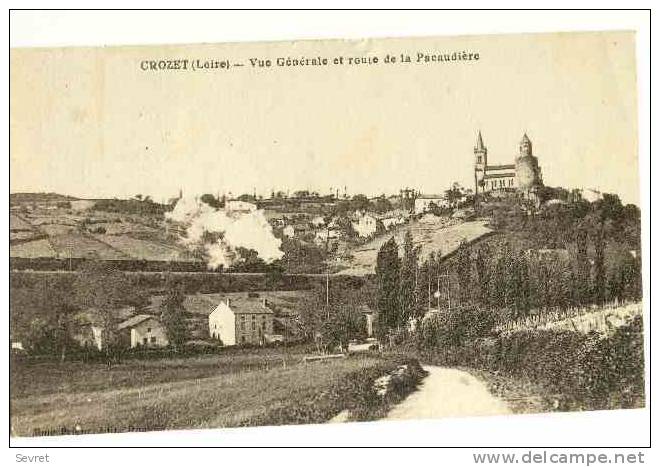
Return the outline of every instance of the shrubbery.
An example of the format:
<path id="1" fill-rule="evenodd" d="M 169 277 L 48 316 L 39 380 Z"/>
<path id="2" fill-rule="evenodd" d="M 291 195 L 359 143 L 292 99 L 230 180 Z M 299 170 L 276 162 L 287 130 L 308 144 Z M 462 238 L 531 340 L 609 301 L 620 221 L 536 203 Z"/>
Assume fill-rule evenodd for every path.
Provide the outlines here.
<path id="1" fill-rule="evenodd" d="M 642 320 L 638 316 L 630 324 L 620 327 L 609 338 L 600 338 L 594 333 L 585 335 L 567 331 L 526 331 L 504 336 L 476 339 L 463 345 L 429 348 L 421 350 L 423 360 L 446 366 L 461 366 L 485 370 L 506 376 L 534 381 L 544 388 L 543 398 L 557 400 L 559 410 L 589 410 L 639 407 L 644 405 L 644 376 Z"/>
<path id="2" fill-rule="evenodd" d="M 324 391 L 319 391 L 315 388 L 294 390 L 290 398 L 262 414 L 245 421 L 243 426 L 324 423 L 343 411 L 349 411 L 351 420 L 358 421 L 374 420 L 383 417 L 391 407 L 412 392 L 426 374 L 417 360 L 399 357 L 390 357 L 377 365 L 350 373 L 338 381 L 330 388 Z M 384 395 L 378 394 L 374 385 L 375 380 L 382 376 L 392 373 L 402 365 L 406 365 L 406 371 L 391 378 L 388 390 Z"/>

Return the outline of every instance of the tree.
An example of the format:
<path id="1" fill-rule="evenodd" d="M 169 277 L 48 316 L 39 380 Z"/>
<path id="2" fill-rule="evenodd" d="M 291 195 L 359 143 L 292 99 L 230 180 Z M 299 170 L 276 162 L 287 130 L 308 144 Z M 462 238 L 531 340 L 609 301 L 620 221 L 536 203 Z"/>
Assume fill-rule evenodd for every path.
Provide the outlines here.
<path id="1" fill-rule="evenodd" d="M 72 339 L 72 335 L 77 308 L 71 297 L 71 288 L 68 282 L 58 283 L 56 287 L 46 287 L 37 289 L 21 288 L 14 289 L 10 295 L 10 319 L 12 340 L 21 341 L 25 348 L 35 352 L 54 355 L 59 354 L 60 360 L 64 361 L 71 347 L 77 345 Z"/>
<path id="2" fill-rule="evenodd" d="M 475 339 L 487 336 L 495 325 L 495 317 L 491 311 L 475 306 L 461 306 L 433 314 L 424 320 L 418 334 L 418 343 L 425 347 L 431 348 L 437 346 L 447 347 L 458 346 Z"/>
<path id="3" fill-rule="evenodd" d="M 321 273 L 324 267 L 325 255 L 322 249 L 315 245 L 304 243 L 296 239 L 285 238 L 282 243 L 281 248 L 284 253 L 284 257 L 280 260 L 287 273 Z"/>
<path id="4" fill-rule="evenodd" d="M 365 195 L 361 194 L 357 194 L 353 196 L 350 202 L 351 204 L 351 209 L 354 211 L 366 211 L 370 209 L 371 205 L 370 201 Z"/>
<path id="5" fill-rule="evenodd" d="M 108 360 L 117 357 L 119 346 L 119 341 L 116 327 L 117 323 L 116 312 L 123 307 L 144 303 L 145 299 L 132 285 L 124 274 L 106 263 L 100 262 L 84 263 L 81 273 L 75 279 L 73 288 L 75 292 L 75 302 L 78 308 L 91 312 L 95 315 L 102 329 L 101 336 L 102 346 Z"/>
<path id="6" fill-rule="evenodd" d="M 468 299 L 472 294 L 472 283 L 471 274 L 472 264 L 470 251 L 465 239 L 462 239 L 457 250 L 455 265 L 455 269 L 459 290 L 457 295 L 459 299 L 460 303 L 466 303 Z"/>
<path id="7" fill-rule="evenodd" d="M 221 200 L 212 195 L 207 193 L 208 194 L 204 194 L 200 197 L 200 201 L 206 204 L 211 207 L 218 209 L 222 207 L 224 203 L 221 202 Z"/>
<path id="8" fill-rule="evenodd" d="M 383 195 L 375 199 L 372 205 L 373 210 L 378 213 L 384 213 L 392 210 L 392 205 L 390 201 Z"/>
<path id="9" fill-rule="evenodd" d="M 606 282 L 605 259 L 605 242 L 603 228 L 595 230 L 593 239 L 594 249 L 594 258 L 593 293 L 593 299 L 594 303 L 603 304 L 606 298 Z"/>
<path id="10" fill-rule="evenodd" d="M 511 269 L 509 279 L 509 295 L 513 298 L 514 308 L 514 316 L 517 318 L 528 315 L 530 308 L 530 289 L 528 264 L 525 255 L 520 252 L 516 252 L 510 263 Z"/>
<path id="11" fill-rule="evenodd" d="M 188 338 L 188 332 L 186 324 L 186 311 L 184 307 L 185 296 L 183 292 L 183 288 L 181 284 L 176 284 L 170 280 L 166 280 L 167 292 L 160 308 L 161 314 L 161 319 L 165 327 L 169 343 L 176 350 L 180 350 L 183 346 Z"/>
<path id="12" fill-rule="evenodd" d="M 399 325 L 399 313 L 400 305 L 398 296 L 399 292 L 400 268 L 400 261 L 398 255 L 398 245 L 392 236 L 380 249 L 377 256 L 376 267 L 377 295 L 377 308 L 378 312 L 376 326 L 377 333 L 382 336 Z"/>
<path id="13" fill-rule="evenodd" d="M 474 268 L 473 275 L 476 287 L 475 286 L 477 300 L 482 306 L 489 304 L 488 294 L 490 279 L 490 266 L 488 259 L 489 254 L 485 247 L 479 247 L 475 252 L 473 266 Z"/>
<path id="14" fill-rule="evenodd" d="M 348 238 L 354 238 L 358 235 L 353 226 L 351 221 L 348 217 L 344 216 L 339 216 L 341 217 L 337 217 L 336 222 L 337 227 L 340 231 L 343 237 Z"/>
<path id="15" fill-rule="evenodd" d="M 404 324 L 415 314 L 417 306 L 416 293 L 418 266 L 418 257 L 419 247 L 414 246 L 411 232 L 407 231 L 404 238 L 404 254 L 401 263 L 399 290 L 400 312 L 398 319 L 398 324 Z"/>
<path id="16" fill-rule="evenodd" d="M 356 286 L 347 284 L 343 281 L 329 281 L 329 289 L 326 291 L 326 285 L 317 285 L 310 294 L 305 294 L 304 305 L 305 313 L 300 315 L 300 325 L 306 340 L 312 340 L 316 343 L 318 352 L 327 351 L 339 345 L 344 348 L 350 339 L 360 338 L 366 336 L 366 321 L 363 311 L 366 307 L 370 308 L 373 300 L 372 285 L 368 280 L 364 285 Z"/>
<path id="17" fill-rule="evenodd" d="M 451 188 L 445 191 L 445 198 L 451 207 L 456 207 L 463 196 L 459 183 L 453 183 Z"/>
<path id="18" fill-rule="evenodd" d="M 573 302 L 578 305 L 587 304 L 590 287 L 590 265 L 588 255 L 588 235 L 584 226 L 580 226 L 576 231 L 575 244 L 575 261 L 573 281 Z"/>

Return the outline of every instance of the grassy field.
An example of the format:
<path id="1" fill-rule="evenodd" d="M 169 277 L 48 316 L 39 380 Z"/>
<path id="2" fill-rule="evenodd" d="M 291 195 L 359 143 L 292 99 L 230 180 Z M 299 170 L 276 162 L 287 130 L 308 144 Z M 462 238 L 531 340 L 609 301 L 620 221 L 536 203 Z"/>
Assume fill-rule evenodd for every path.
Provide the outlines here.
<path id="1" fill-rule="evenodd" d="M 423 261 L 430 253 L 440 250 L 444 256 L 452 252 L 460 245 L 461 240 L 472 241 L 492 231 L 481 221 L 475 221 L 453 224 L 444 218 L 433 216 L 426 217 L 400 228 L 396 232 L 382 235 L 365 244 L 351 251 L 352 259 L 346 264 L 347 268 L 337 272 L 342 275 L 365 275 L 374 273 L 377 255 L 380 248 L 388 239 L 394 236 L 401 249 L 402 248 L 405 234 L 409 229 L 413 237 L 413 243 L 420 248 L 420 257 Z"/>
<path id="2" fill-rule="evenodd" d="M 54 257 L 56 254 L 47 239 L 39 239 L 33 241 L 12 245 L 10 245 L 10 257 L 34 258 L 47 257 Z"/>
<path id="3" fill-rule="evenodd" d="M 325 422 L 343 410 L 350 410 L 361 419 L 369 418 L 370 409 L 375 408 L 380 414 L 383 404 L 373 390 L 373 380 L 395 369 L 401 362 L 372 356 L 356 356 L 327 362 L 301 363 L 302 353 L 258 350 L 169 360 L 128 361 L 110 368 L 102 364 L 72 363 L 12 364 L 11 384 L 11 432 L 13 436 L 27 436 L 40 433 L 59 434 L 63 432 L 114 432 L 121 431 L 250 426 L 266 424 L 316 423 Z M 285 369 L 279 356 L 288 361 Z M 406 390 L 411 390 L 415 384 L 409 384 Z"/>

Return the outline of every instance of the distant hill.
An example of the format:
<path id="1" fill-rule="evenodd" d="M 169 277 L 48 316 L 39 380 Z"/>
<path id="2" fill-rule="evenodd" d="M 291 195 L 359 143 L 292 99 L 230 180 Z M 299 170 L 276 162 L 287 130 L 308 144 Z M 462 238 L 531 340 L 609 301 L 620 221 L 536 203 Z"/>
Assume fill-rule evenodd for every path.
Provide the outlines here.
<path id="1" fill-rule="evenodd" d="M 54 193 L 10 193 L 10 204 L 35 203 L 52 203 L 76 200 L 79 199 L 71 196 Z"/>

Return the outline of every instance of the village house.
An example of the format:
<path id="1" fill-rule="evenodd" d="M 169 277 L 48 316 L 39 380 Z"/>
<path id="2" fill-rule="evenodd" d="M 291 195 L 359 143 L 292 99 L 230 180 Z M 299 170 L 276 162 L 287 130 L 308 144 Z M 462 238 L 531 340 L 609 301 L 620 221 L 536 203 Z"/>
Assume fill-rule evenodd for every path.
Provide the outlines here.
<path id="1" fill-rule="evenodd" d="M 351 223 L 353 228 L 357 233 L 359 237 L 369 237 L 375 235 L 378 231 L 379 221 L 377 217 L 369 213 L 356 213 L 357 220 Z"/>
<path id="2" fill-rule="evenodd" d="M 73 340 L 77 342 L 82 348 L 95 348 L 98 350 L 102 350 L 103 346 L 103 327 L 99 324 L 87 314 L 80 314 L 74 318 L 74 323 L 72 335 Z"/>
<path id="3" fill-rule="evenodd" d="M 120 341 L 123 345 L 131 348 L 140 347 L 156 348 L 167 346 L 169 342 L 167 338 L 166 330 L 158 318 L 152 315 L 140 314 L 132 317 L 120 323 L 117 327 L 119 333 Z"/>
<path id="4" fill-rule="evenodd" d="M 281 336 L 273 335 L 273 323 L 274 313 L 265 298 L 253 297 L 227 298 L 217 306 L 210 314 L 208 318 L 210 336 L 221 341 L 226 346 L 251 344 L 256 345 L 261 345 L 265 343 L 281 340 Z"/>
<path id="5" fill-rule="evenodd" d="M 328 241 L 339 239 L 341 236 L 341 231 L 337 228 L 328 227 L 327 229 L 323 229 L 319 230 L 315 233 L 315 242 L 318 244 L 324 244 Z"/>
<path id="6" fill-rule="evenodd" d="M 325 220 L 323 216 L 316 216 L 311 220 L 311 224 L 316 228 L 319 228 L 324 226 L 325 224 Z"/>
<path id="7" fill-rule="evenodd" d="M 379 219 L 383 225 L 383 228 L 388 231 L 393 228 L 399 225 L 405 224 L 407 220 L 408 216 L 404 210 L 399 209 L 390 211 L 389 211 L 378 216 Z"/>
<path id="8" fill-rule="evenodd" d="M 250 213 L 256 211 L 258 208 L 256 204 L 244 201 L 238 200 L 227 200 L 225 203 L 225 211 L 231 213 Z"/>
<path id="9" fill-rule="evenodd" d="M 94 348 L 101 350 L 105 347 L 104 336 L 104 327 L 102 318 L 97 311 L 93 309 L 77 312 L 73 317 L 72 339 L 78 343 L 81 347 Z M 134 307 L 125 307 L 112 310 L 113 320 L 120 323 L 131 318 L 135 311 Z"/>
<path id="10" fill-rule="evenodd" d="M 446 199 L 443 195 L 418 195 L 414 201 L 414 214 L 421 214 L 430 211 L 434 206 L 440 208 L 445 208 L 449 206 Z"/>
<path id="11" fill-rule="evenodd" d="M 309 227 L 306 224 L 299 223 L 295 224 L 291 224 L 286 226 L 282 231 L 283 235 L 289 238 L 293 238 L 300 237 L 304 235 L 310 231 Z"/>

